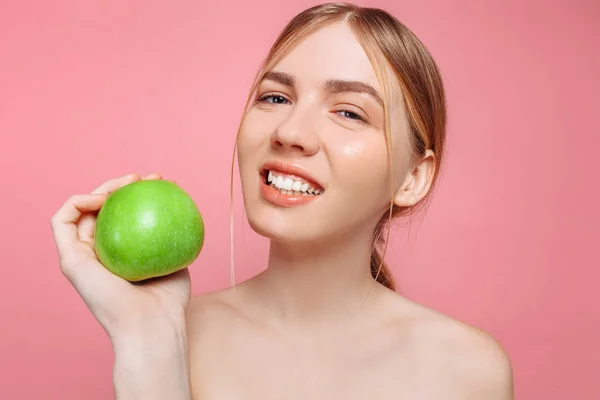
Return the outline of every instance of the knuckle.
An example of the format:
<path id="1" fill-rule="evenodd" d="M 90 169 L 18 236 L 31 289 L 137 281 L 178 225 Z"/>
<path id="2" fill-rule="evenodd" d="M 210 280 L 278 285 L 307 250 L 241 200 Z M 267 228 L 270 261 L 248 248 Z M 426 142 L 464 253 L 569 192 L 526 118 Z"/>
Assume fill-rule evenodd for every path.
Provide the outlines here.
<path id="1" fill-rule="evenodd" d="M 59 221 L 59 217 L 57 213 L 55 213 L 55 214 L 51 216 L 50 221 L 50 225 L 53 230 L 55 229 L 58 224 Z"/>
<path id="2" fill-rule="evenodd" d="M 76 203 L 77 197 L 76 195 L 70 195 L 63 204 L 61 208 L 58 213 L 58 214 L 62 214 L 64 211 L 64 210 L 74 206 L 75 201 Z"/>

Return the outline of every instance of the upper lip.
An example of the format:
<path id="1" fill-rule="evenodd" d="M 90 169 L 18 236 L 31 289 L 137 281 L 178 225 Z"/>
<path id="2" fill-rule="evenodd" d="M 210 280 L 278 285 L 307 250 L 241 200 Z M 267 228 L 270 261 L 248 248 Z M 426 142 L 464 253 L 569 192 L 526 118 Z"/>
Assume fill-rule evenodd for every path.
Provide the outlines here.
<path id="1" fill-rule="evenodd" d="M 273 160 L 271 161 L 265 162 L 261 168 L 260 173 L 263 174 L 268 170 L 270 171 L 279 172 L 295 176 L 303 179 L 312 183 L 316 184 L 319 188 L 324 189 L 322 184 L 308 172 L 305 168 L 298 164 L 294 163 L 288 163 L 278 160 Z"/>

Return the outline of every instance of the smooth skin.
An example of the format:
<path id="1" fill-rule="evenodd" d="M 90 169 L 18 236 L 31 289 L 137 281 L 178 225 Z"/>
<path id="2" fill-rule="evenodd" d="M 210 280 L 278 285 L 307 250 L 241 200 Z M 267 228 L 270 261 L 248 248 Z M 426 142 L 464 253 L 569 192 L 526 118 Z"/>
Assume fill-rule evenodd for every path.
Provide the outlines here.
<path id="1" fill-rule="evenodd" d="M 188 271 L 134 286 L 109 273 L 95 258 L 93 247 L 94 212 L 101 207 L 108 193 L 141 177 L 134 174 L 105 183 L 90 195 L 73 196 L 51 219 L 62 269 L 112 340 L 116 356 L 114 378 L 117 399 L 408 399 L 513 400 L 511 363 L 498 343 L 488 334 L 415 303 L 373 281 L 369 270 L 370 236 L 377 221 L 388 206 L 391 197 L 382 105 L 368 93 L 332 92 L 325 82 L 329 80 L 360 81 L 382 93 L 370 62 L 351 31 L 343 22 L 318 30 L 289 52 L 271 71 L 278 72 L 259 84 L 258 96 L 243 121 L 238 146 L 239 164 L 248 221 L 256 232 L 272 239 L 267 270 L 235 287 L 190 299 L 190 285 Z M 417 160 L 410 151 L 408 123 L 398 85 L 392 98 L 392 135 L 394 202 L 402 207 L 417 204 L 430 189 L 435 157 L 430 151 Z M 267 202 L 259 193 L 261 164 L 275 159 L 304 166 L 326 189 L 318 199 L 302 206 L 287 209 Z M 143 179 L 162 179 L 157 173 Z"/>

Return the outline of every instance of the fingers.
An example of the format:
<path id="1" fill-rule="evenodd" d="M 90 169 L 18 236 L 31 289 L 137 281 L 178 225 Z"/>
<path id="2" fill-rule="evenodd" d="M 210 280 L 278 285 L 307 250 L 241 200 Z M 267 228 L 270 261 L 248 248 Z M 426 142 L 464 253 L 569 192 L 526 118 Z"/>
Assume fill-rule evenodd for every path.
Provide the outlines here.
<path id="1" fill-rule="evenodd" d="M 148 175 L 142 178 L 142 180 L 158 180 L 162 179 L 162 175 L 159 173 L 155 173 Z"/>
<path id="2" fill-rule="evenodd" d="M 116 190 L 124 186 L 142 179 L 162 179 L 161 174 L 155 173 L 142 177 L 137 174 L 131 174 L 107 181 L 98 187 L 90 194 L 75 195 L 69 198 L 52 217 L 50 220 L 62 272 L 78 289 L 85 291 L 87 286 L 101 286 L 100 282 L 113 279 L 113 275 L 98 263 L 94 250 L 94 232 L 97 212 L 101 209 L 109 195 Z"/>
<path id="3" fill-rule="evenodd" d="M 107 194 L 92 194 L 90 195 L 77 195 L 70 197 L 54 215 L 51 219 L 51 226 L 54 234 L 55 242 L 60 258 L 64 258 L 68 256 L 70 250 L 79 239 L 76 224 L 82 214 L 99 210 L 106 199 Z"/>
<path id="4" fill-rule="evenodd" d="M 139 174 L 131 174 L 127 175 L 107 181 L 98 187 L 92 192 L 93 194 L 100 193 L 111 193 L 124 186 L 131 183 L 141 180 L 162 179 L 161 173 L 153 173 L 142 178 Z"/>
<path id="5" fill-rule="evenodd" d="M 141 178 L 139 174 L 130 174 L 118 178 L 112 179 L 102 184 L 91 192 L 94 194 L 101 193 L 111 193 L 121 187 L 134 182 L 140 180 Z"/>

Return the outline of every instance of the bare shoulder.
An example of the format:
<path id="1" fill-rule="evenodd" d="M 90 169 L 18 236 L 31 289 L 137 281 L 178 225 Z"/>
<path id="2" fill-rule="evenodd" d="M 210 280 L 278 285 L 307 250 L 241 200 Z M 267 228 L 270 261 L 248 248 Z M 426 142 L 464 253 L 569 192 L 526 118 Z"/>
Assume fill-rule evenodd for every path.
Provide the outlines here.
<path id="1" fill-rule="evenodd" d="M 244 334 L 247 330 L 242 328 L 248 324 L 248 318 L 239 310 L 239 290 L 235 292 L 231 289 L 224 289 L 219 291 L 203 294 L 193 297 L 188 305 L 186 319 L 190 360 L 190 374 L 192 389 L 195 398 L 230 398 L 230 374 L 224 374 L 223 371 L 227 370 L 232 373 L 231 366 L 235 364 L 232 359 L 247 346 Z"/>
<path id="2" fill-rule="evenodd" d="M 205 332 L 208 328 L 230 325 L 232 321 L 244 318 L 244 316 L 237 307 L 238 294 L 232 289 L 221 290 L 196 296 L 191 299 L 187 309 L 187 321 L 190 332 L 195 333 Z"/>
<path id="3" fill-rule="evenodd" d="M 415 303 L 398 296 L 397 302 L 404 316 L 408 315 L 409 337 L 410 344 L 418 353 L 419 357 L 426 361 L 426 370 L 431 371 L 436 377 L 436 381 L 446 383 L 438 387 L 451 388 L 451 391 L 457 394 L 457 398 L 466 399 L 513 400 L 513 380 L 512 369 L 509 357 L 499 342 L 487 332 Z M 405 323 L 402 329 L 407 329 Z"/>

